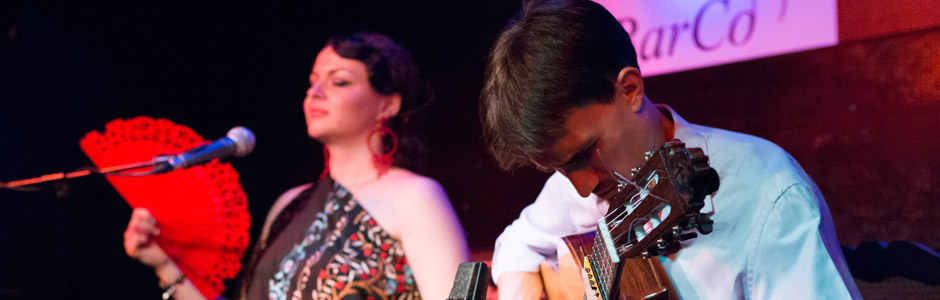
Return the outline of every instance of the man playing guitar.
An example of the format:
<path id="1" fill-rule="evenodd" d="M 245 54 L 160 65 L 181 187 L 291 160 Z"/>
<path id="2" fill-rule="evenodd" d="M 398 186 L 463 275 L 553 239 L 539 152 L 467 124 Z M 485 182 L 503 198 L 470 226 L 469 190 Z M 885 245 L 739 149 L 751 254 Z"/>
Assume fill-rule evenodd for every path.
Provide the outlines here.
<path id="1" fill-rule="evenodd" d="M 839 249 L 829 211 L 817 187 L 792 157 L 775 144 L 753 136 L 692 124 L 665 105 L 655 105 L 646 95 L 634 48 L 628 35 L 616 19 L 600 5 L 586 0 L 529 0 L 515 21 L 500 35 L 491 52 L 481 104 L 485 136 L 496 159 L 504 169 L 527 165 L 554 172 L 537 198 L 497 239 L 493 261 L 493 277 L 497 282 L 500 299 L 537 299 L 543 288 L 536 272 L 540 263 L 555 261 L 568 250 L 561 243 L 562 237 L 596 230 L 625 185 L 639 183 L 630 177 L 631 169 L 645 165 L 645 154 L 677 138 L 688 149 L 701 149 L 720 179 L 720 189 L 705 198 L 699 212 L 711 218 L 712 233 L 678 242 L 678 249 L 661 253 L 645 253 L 668 274 L 672 298 L 692 299 L 861 299 Z M 641 186 L 636 188 L 643 198 L 660 197 Z M 561 264 L 583 266 L 572 259 L 562 258 Z M 627 282 L 638 279 L 623 276 L 620 281 Z M 635 226 L 646 226 L 646 219 Z M 630 233 L 628 239 L 639 240 Z"/>

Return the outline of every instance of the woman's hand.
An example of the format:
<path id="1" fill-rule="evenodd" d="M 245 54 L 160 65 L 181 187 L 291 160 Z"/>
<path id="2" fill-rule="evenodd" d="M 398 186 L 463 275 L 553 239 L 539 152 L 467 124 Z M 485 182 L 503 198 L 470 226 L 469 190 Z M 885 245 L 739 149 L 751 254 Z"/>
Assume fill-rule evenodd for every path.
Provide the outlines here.
<path id="1" fill-rule="evenodd" d="M 176 286 L 176 288 L 167 291 L 172 292 L 173 299 L 194 299 L 201 300 L 205 299 L 190 281 L 185 279 L 181 271 L 156 242 L 160 232 L 155 219 L 146 208 L 136 208 L 133 212 L 127 228 L 124 234 L 124 244 L 127 255 L 153 268 L 160 281 L 161 287 Z M 184 278 L 181 284 L 176 284 L 180 278 Z"/>
<path id="2" fill-rule="evenodd" d="M 133 212 L 127 228 L 124 234 L 124 244 L 127 255 L 155 269 L 159 269 L 167 265 L 170 261 L 167 255 L 156 243 L 156 239 L 160 232 L 155 219 L 146 208 L 136 208 Z"/>

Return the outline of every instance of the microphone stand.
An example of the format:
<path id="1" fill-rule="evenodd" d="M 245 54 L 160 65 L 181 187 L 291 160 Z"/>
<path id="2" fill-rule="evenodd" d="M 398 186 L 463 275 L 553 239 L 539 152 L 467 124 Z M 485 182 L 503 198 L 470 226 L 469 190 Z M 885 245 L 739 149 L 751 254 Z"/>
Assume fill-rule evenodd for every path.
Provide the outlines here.
<path id="1" fill-rule="evenodd" d="M 70 172 L 65 172 L 55 173 L 33 178 L 12 181 L 4 183 L 0 181 L 0 189 L 8 189 L 22 191 L 33 191 L 28 186 L 34 185 L 47 182 L 69 179 L 87 176 L 93 174 L 117 176 L 145 176 L 160 173 L 156 167 L 167 163 L 172 156 L 170 155 L 155 156 L 152 160 L 107 167 L 99 169 L 91 167 L 86 167 Z M 126 171 L 145 168 L 153 166 L 152 170 L 133 172 L 126 172 Z"/>

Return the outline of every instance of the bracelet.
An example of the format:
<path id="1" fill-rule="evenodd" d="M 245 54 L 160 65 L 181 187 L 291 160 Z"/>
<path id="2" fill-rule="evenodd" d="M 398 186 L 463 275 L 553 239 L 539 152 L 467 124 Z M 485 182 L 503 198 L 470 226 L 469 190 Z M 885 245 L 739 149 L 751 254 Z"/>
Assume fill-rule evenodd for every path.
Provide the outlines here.
<path id="1" fill-rule="evenodd" d="M 172 283 L 166 286 L 160 285 L 161 289 L 163 289 L 162 299 L 166 300 L 170 299 L 171 295 L 175 292 L 177 285 L 181 284 L 185 281 L 186 277 L 182 274 L 181 274 L 178 279 L 177 279 Z"/>

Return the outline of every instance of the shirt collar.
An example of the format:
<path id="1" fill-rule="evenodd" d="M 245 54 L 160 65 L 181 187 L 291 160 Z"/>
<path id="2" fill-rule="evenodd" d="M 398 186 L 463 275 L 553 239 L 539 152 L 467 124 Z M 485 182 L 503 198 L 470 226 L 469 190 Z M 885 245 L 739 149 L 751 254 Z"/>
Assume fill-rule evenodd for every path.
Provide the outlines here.
<path id="1" fill-rule="evenodd" d="M 669 112 L 674 124 L 674 138 L 678 139 L 686 144 L 686 148 L 701 148 L 705 155 L 709 155 L 707 144 L 703 133 L 694 125 L 688 122 L 680 116 L 670 107 L 664 104 L 657 104 L 658 109 Z M 710 215 L 714 215 L 713 198 L 709 195 L 704 200 L 704 207 L 699 211 Z"/>
<path id="2" fill-rule="evenodd" d="M 669 106 L 664 104 L 656 104 L 656 107 L 661 111 L 669 113 L 674 125 L 674 138 L 679 140 L 686 144 L 686 148 L 701 148 L 706 155 L 709 153 L 704 135 L 696 126 L 688 122 L 680 116 Z"/>

